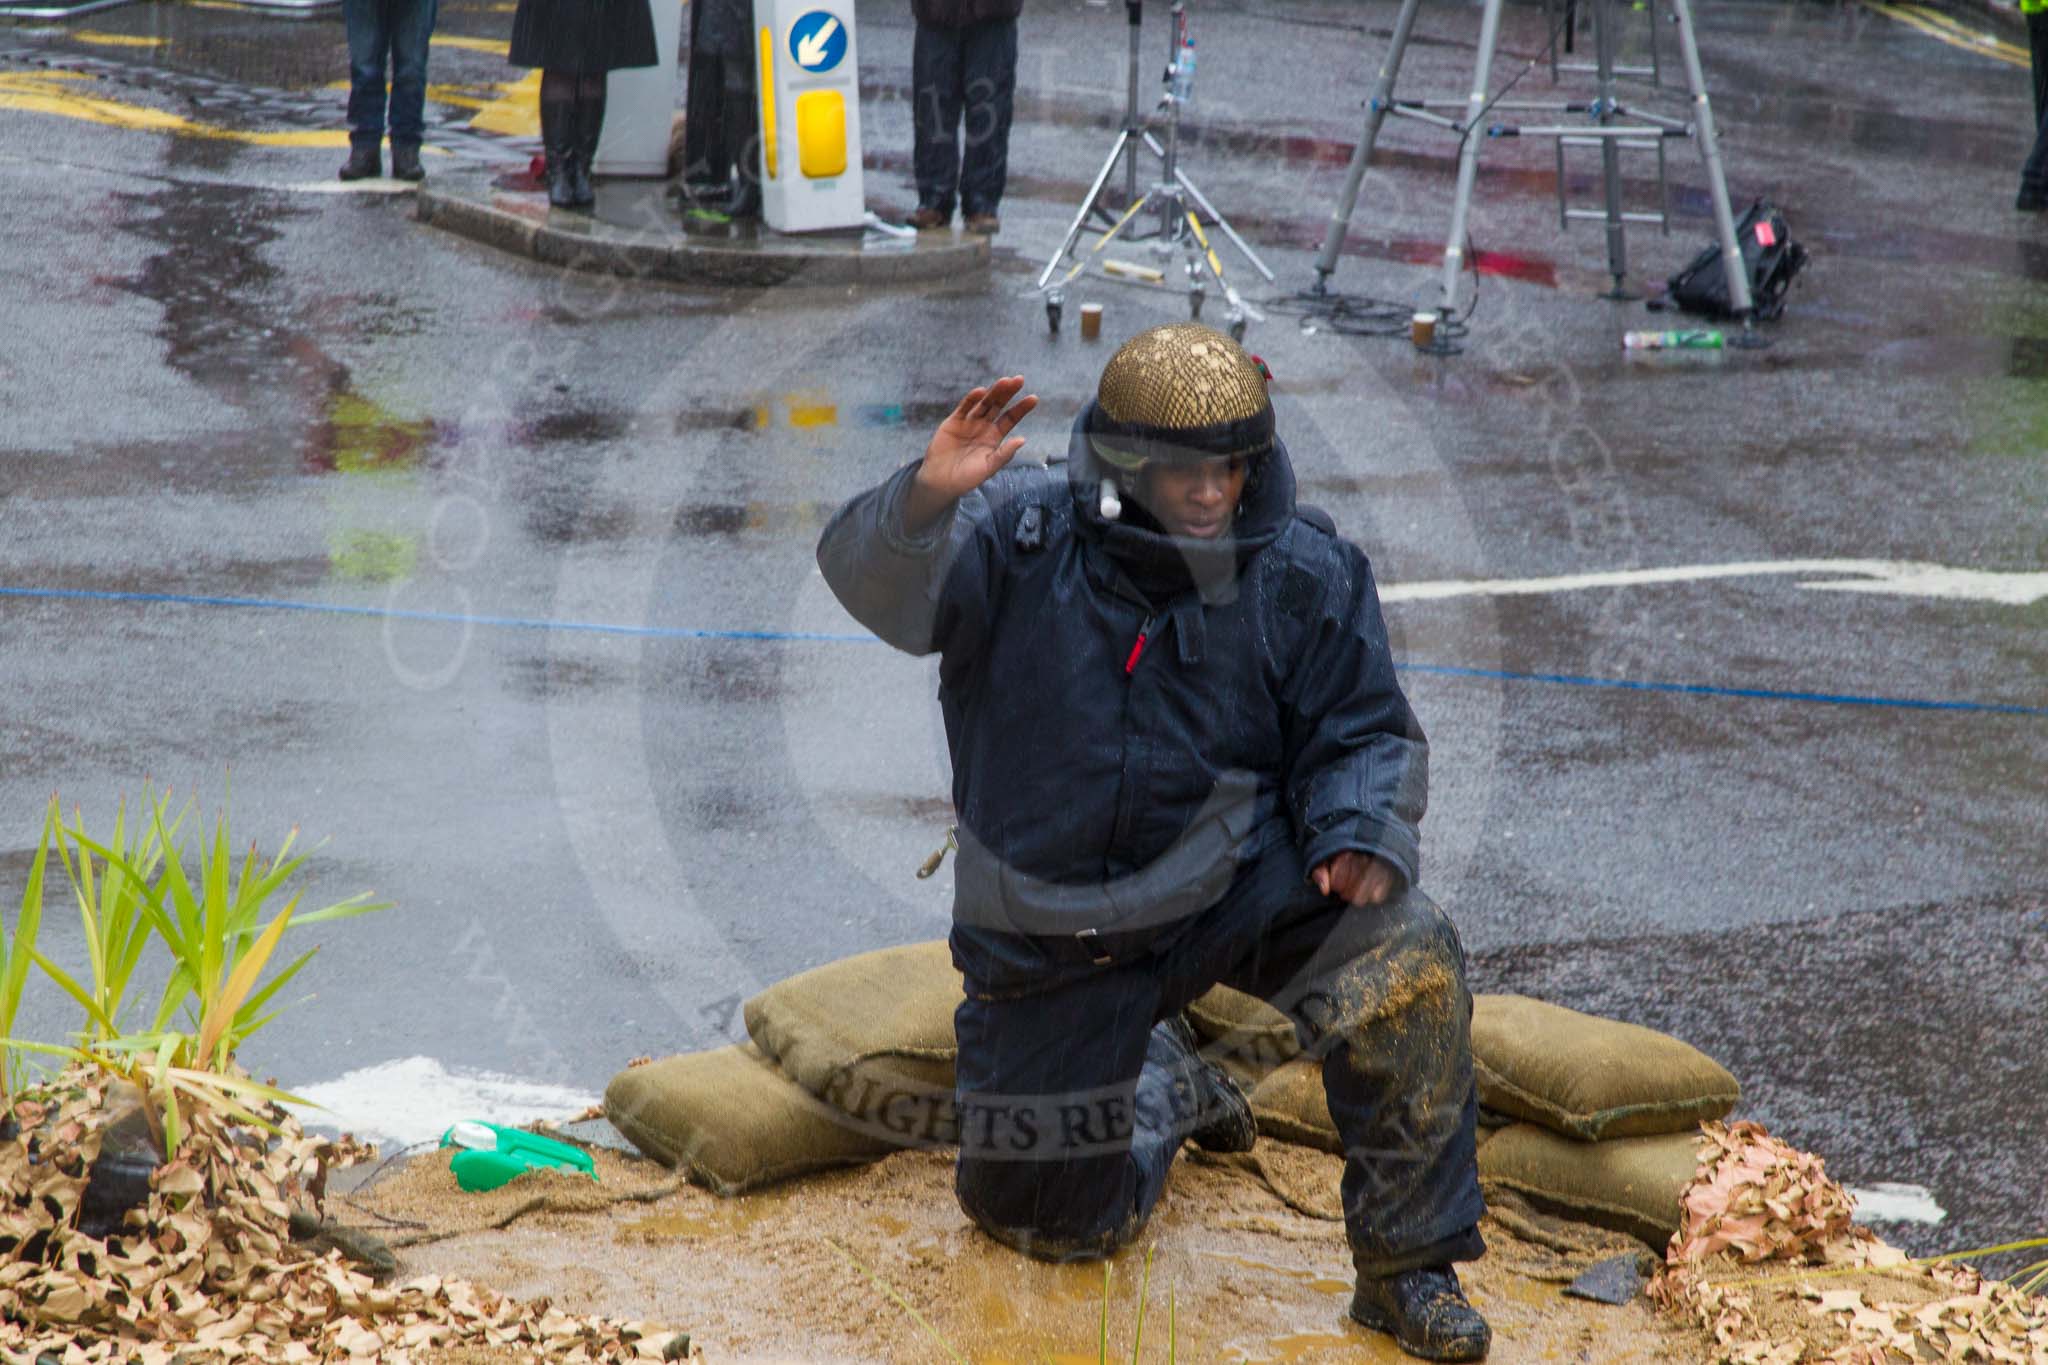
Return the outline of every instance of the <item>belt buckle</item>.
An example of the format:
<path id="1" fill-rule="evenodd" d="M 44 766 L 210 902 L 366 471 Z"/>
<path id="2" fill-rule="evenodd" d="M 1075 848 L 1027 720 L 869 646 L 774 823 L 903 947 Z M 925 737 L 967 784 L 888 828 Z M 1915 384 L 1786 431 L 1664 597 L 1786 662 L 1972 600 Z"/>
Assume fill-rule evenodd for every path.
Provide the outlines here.
<path id="1" fill-rule="evenodd" d="M 1104 950 L 1099 941 L 1099 930 L 1092 927 L 1075 932 L 1074 938 L 1082 941 L 1082 946 L 1094 954 L 1091 962 L 1098 967 L 1114 964 L 1114 957 Z"/>

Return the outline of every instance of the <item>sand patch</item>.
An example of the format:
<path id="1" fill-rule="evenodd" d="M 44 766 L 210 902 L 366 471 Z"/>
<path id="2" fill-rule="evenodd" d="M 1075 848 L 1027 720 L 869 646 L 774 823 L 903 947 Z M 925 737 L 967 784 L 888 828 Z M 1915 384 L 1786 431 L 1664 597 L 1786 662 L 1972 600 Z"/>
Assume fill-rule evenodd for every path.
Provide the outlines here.
<path id="1" fill-rule="evenodd" d="M 409 1209 L 419 1222 L 471 1228 L 401 1250 L 401 1273 L 473 1276 L 503 1293 L 550 1300 L 559 1310 L 663 1321 L 688 1330 L 712 1360 L 889 1361 L 1094 1361 L 1104 1295 L 1103 1263 L 1051 1267 L 1023 1258 L 974 1231 L 953 1199 L 951 1153 L 910 1150 L 857 1170 L 824 1175 L 732 1200 L 686 1186 L 651 1201 L 588 1209 L 547 1207 L 491 1229 L 485 1216 L 439 1205 L 474 1198 L 435 1181 L 432 1170 L 405 1176 Z M 1141 1243 L 1110 1261 L 1110 1351 L 1127 1359 L 1137 1322 L 1147 1249 L 1153 1258 L 1144 1308 L 1144 1359 L 1165 1361 L 1170 1311 L 1180 1361 L 1389 1362 L 1407 1359 L 1388 1340 L 1345 1319 L 1353 1275 L 1340 1223 L 1308 1213 L 1334 1213 L 1340 1159 L 1306 1149 L 1262 1142 L 1248 1161 L 1181 1161 Z M 1584 1361 L 1596 1365 L 1660 1361 L 1705 1365 L 1706 1336 L 1640 1300 L 1618 1309 L 1562 1297 L 1560 1281 L 1628 1242 L 1596 1231 L 1580 1244 L 1560 1234 L 1557 1248 L 1526 1239 L 1491 1217 L 1485 1226 L 1492 1254 L 1461 1271 L 1474 1300 L 1495 1326 L 1494 1362 Z M 649 1163 L 628 1177 L 642 1191 L 656 1188 L 667 1173 Z"/>

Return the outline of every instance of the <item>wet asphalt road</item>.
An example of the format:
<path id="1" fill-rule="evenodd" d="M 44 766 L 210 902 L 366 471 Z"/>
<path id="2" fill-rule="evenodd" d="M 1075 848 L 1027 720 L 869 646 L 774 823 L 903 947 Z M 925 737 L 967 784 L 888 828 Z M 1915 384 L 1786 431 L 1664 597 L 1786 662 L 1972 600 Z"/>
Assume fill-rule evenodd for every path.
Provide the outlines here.
<path id="1" fill-rule="evenodd" d="M 0 274 L 0 873 L 11 898 L 52 789 L 99 821 L 146 777 L 215 802 L 230 771 L 239 830 L 325 841 L 306 871 L 309 904 L 369 887 L 401 908 L 333 931 L 308 978 L 319 995 L 252 1043 L 249 1062 L 297 1084 L 411 1054 L 596 1091 L 626 1059 L 739 1037 L 738 999 L 801 967 L 945 931 L 949 879 L 911 876 L 948 821 L 933 669 L 860 638 L 813 570 L 814 535 L 837 502 L 910 456 L 959 391 L 992 374 L 1023 371 L 1044 399 L 1030 449 L 1054 452 L 1109 348 L 1049 335 L 1029 284 L 1105 150 L 1121 96 L 1122 12 L 1061 3 L 1027 16 L 1004 230 L 991 276 L 913 291 L 689 292 L 568 276 L 420 227 L 407 199 L 313 194 L 340 152 L 123 130 L 0 104 L 9 268 Z M 1677 1032 L 1730 1064 L 1748 1091 L 1742 1113 L 1825 1155 L 1840 1178 L 1927 1185 L 1949 1221 L 1886 1232 L 1921 1251 L 2042 1232 L 2048 1131 L 2048 853 L 2048 606 L 1805 590 L 1794 575 L 1392 605 L 1408 686 L 1436 747 L 1424 881 L 1461 924 L 1482 990 L 1522 990 Z M 1397 342 L 1305 331 L 1280 309 L 1255 329 L 1305 491 L 1370 551 L 1383 584 L 1808 558 L 1909 560 L 2008 573 L 2048 568 L 2048 228 L 2010 210 L 2029 117 L 2027 76 L 1849 5 L 1713 4 L 1701 26 L 1736 199 L 1773 195 L 1816 258 L 1767 352 L 1625 360 L 1619 333 L 1663 321 L 1593 296 L 1606 283 L 1596 232 L 1558 233 L 1547 147 L 1489 145 L 1472 230 L 1487 261 L 1466 353 L 1433 360 Z M 1202 79 L 1189 168 L 1293 289 L 1305 284 L 1393 6 L 1198 7 Z M 0 27 L 0 82 L 70 68 L 106 97 L 224 127 L 335 128 L 344 66 L 337 18 L 292 22 L 220 8 L 141 4 L 58 27 Z M 1393 125 L 1335 285 L 1409 303 L 1431 297 L 1455 149 L 1439 134 Z M 872 206 L 908 210 L 908 12 L 861 8 Z M 1630 237 L 1638 279 L 1660 279 L 1706 239 L 1704 180 L 1684 146 L 1673 159 L 1674 234 Z M 1477 9 L 1426 10 L 1406 89 L 1449 94 L 1467 77 Z M 452 161 L 523 162 L 531 145 L 464 132 L 467 109 L 432 105 Z M 1185 313 L 1177 298 L 1101 285 L 1112 337 Z M 433 78 L 479 85 L 513 76 L 485 51 L 437 47 Z M 441 33 L 503 39 L 510 6 L 446 4 Z M 1510 9 L 1503 53 L 1541 47 L 1540 11 Z M 69 1015 L 47 1006 L 23 1030 L 61 1031 Z"/>

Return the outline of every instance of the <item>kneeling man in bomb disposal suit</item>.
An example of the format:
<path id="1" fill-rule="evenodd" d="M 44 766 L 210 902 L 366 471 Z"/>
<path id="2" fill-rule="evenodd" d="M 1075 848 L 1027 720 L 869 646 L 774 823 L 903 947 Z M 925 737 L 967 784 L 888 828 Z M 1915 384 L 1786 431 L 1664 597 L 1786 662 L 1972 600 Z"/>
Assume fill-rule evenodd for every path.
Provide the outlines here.
<path id="1" fill-rule="evenodd" d="M 1350 1314 L 1429 1360 L 1483 1359 L 1490 1328 L 1464 1298 L 1451 1263 L 1482 1256 L 1468 991 L 1462 947 L 1447 916 L 1415 888 L 1426 781 L 1426 740 L 1396 680 L 1369 562 L 1314 509 L 1300 508 L 1261 366 L 1221 332 L 1183 323 L 1145 331 L 1118 349 L 1074 427 L 1064 463 L 1010 466 L 1024 440 L 1011 434 L 1037 403 L 1016 376 L 968 392 L 917 461 L 843 507 L 822 535 L 818 560 L 841 603 L 884 641 L 915 654 L 938 653 L 959 843 L 951 950 L 968 992 L 958 1012 L 959 1202 L 988 1235 L 1038 1258 L 1102 1257 L 1133 1240 L 1154 1207 L 1181 1142 L 1240 1152 L 1256 1137 L 1249 1105 L 1225 1072 L 1200 1056 L 1182 1010 L 1217 982 L 1254 994 L 1286 1012 L 1321 1071 L 1346 1160 L 1341 1193 L 1358 1282 Z"/>

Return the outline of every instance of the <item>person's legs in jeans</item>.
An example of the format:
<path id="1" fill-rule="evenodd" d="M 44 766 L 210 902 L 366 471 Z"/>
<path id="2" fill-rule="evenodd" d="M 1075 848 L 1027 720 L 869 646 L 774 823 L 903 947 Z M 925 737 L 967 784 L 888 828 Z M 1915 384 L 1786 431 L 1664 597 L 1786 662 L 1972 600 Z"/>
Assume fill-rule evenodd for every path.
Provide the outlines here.
<path id="1" fill-rule="evenodd" d="M 2037 209 L 2048 208 L 2048 10 L 2026 14 L 2032 61 L 2036 135 L 2034 146 L 2024 166 L 2019 206 Z"/>
<path id="2" fill-rule="evenodd" d="M 352 148 L 375 150 L 381 146 L 384 134 L 386 103 L 386 67 L 391 48 L 391 0 L 344 0 L 343 15 L 350 60 L 350 90 L 347 113 Z"/>
<path id="3" fill-rule="evenodd" d="M 423 115 L 430 41 L 437 17 L 438 0 L 385 0 L 390 5 L 389 38 L 391 58 L 389 129 L 395 159 L 400 148 L 417 150 L 424 137 Z"/>
<path id="4" fill-rule="evenodd" d="M 957 131 L 962 111 L 964 83 L 964 30 L 917 24 L 913 50 L 913 172 L 921 208 L 935 210 L 949 217 L 953 213 L 960 163 Z"/>
<path id="5" fill-rule="evenodd" d="M 1012 121 L 1018 44 L 1016 19 L 1005 19 L 974 25 L 964 30 L 963 76 L 965 144 L 960 184 L 961 209 L 964 216 L 994 215 L 1005 190 L 1007 174 L 1007 147 Z"/>

